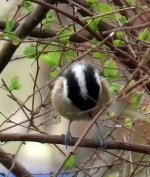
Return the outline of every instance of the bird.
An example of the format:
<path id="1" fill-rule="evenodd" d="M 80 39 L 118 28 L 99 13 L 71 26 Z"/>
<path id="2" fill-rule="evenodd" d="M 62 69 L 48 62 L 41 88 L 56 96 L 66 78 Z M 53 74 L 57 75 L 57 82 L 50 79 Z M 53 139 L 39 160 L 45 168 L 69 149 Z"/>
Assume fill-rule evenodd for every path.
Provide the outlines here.
<path id="1" fill-rule="evenodd" d="M 65 143 L 68 144 L 71 140 L 71 135 L 70 128 L 72 121 L 89 120 L 93 118 L 96 114 L 103 106 L 105 104 L 110 101 L 110 91 L 108 81 L 102 76 L 102 72 L 101 71 L 97 65 L 88 61 L 81 60 L 83 61 L 78 61 L 74 62 L 71 66 L 66 69 L 63 75 L 64 76 L 59 76 L 56 80 L 53 87 L 51 96 L 52 104 L 53 107 L 56 112 L 65 118 L 69 120 L 68 130 L 67 131 L 65 138 Z"/>

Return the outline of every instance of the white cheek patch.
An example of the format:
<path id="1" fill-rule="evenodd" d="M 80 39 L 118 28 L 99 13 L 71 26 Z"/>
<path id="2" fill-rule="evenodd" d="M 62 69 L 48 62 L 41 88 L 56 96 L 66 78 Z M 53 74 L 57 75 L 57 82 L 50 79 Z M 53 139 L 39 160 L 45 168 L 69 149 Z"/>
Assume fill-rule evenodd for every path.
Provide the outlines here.
<path id="1" fill-rule="evenodd" d="M 94 72 L 94 75 L 96 79 L 97 83 L 100 87 L 100 94 L 102 90 L 101 79 L 99 75 L 99 73 L 96 69 Z"/>
<path id="2" fill-rule="evenodd" d="M 72 73 L 73 71 L 77 80 L 81 91 L 80 96 L 81 94 L 82 98 L 87 99 L 87 90 L 86 86 L 85 75 L 84 70 L 86 69 L 85 65 L 81 64 L 79 65 L 74 65 L 72 69 Z"/>

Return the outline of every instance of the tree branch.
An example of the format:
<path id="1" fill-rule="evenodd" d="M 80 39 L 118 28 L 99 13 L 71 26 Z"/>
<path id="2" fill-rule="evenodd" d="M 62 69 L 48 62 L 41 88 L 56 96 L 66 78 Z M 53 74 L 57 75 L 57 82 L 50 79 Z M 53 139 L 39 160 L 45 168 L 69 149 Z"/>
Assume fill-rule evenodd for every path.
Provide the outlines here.
<path id="1" fill-rule="evenodd" d="M 0 147 L 0 164 L 1 162 L 3 166 L 8 169 L 8 170 L 12 168 L 12 170 L 10 171 L 14 176 L 19 177 L 24 177 L 22 176 L 26 177 L 24 176 L 29 177 L 33 177 L 33 175 L 22 166 L 19 162 L 15 161 L 15 164 L 14 161 L 13 155 L 11 155 L 7 153 L 2 149 Z M 13 169 L 12 167 L 13 164 Z"/>
<path id="2" fill-rule="evenodd" d="M 10 133 L 0 133 L 0 141 L 5 141 L 3 142 L 12 141 L 29 141 L 42 143 L 59 144 L 63 145 L 65 136 L 63 135 L 55 135 L 37 134 L 28 134 L 14 133 L 8 134 Z M 106 149 L 124 150 L 136 152 L 148 154 L 150 154 L 150 146 L 146 145 L 142 145 L 134 143 L 130 143 L 118 141 L 108 141 L 107 139 L 107 145 Z M 96 140 L 92 139 L 86 139 L 82 140 L 79 146 L 79 147 L 94 148 L 100 148 L 101 146 L 100 142 Z M 78 139 L 79 138 L 72 137 L 71 146 L 74 146 Z"/>
<path id="3" fill-rule="evenodd" d="M 32 37 L 41 38 L 48 38 L 56 36 L 57 32 L 53 30 L 49 30 L 38 28 L 40 27 L 36 27 L 33 29 L 32 30 L 28 35 Z M 6 22 L 2 21 L 0 21 L 0 29 L 3 30 L 4 30 L 6 26 Z M 16 23 L 14 27 L 14 31 L 20 24 L 20 23 Z"/>
<path id="4" fill-rule="evenodd" d="M 31 32 L 34 27 L 36 27 L 41 20 L 44 19 L 45 16 L 49 9 L 45 6 L 43 6 L 39 5 L 27 18 L 23 23 L 19 25 L 17 29 L 15 30 L 14 34 L 16 34 L 19 38 L 23 39 Z M 5 43 L 0 52 L 0 74 L 9 62 L 10 61 L 12 56 L 18 47 L 19 47 L 20 43 L 18 45 L 14 45 L 11 41 L 9 41 Z M 50 0 L 44 0 L 45 2 L 54 3 L 55 3 L 56 0 L 54 1 L 55 0 L 48 1 Z"/>

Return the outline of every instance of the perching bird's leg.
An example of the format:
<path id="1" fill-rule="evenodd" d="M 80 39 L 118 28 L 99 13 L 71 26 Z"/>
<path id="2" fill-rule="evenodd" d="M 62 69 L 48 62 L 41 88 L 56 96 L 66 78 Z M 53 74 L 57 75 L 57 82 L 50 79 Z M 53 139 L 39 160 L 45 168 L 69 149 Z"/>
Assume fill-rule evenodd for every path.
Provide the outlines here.
<path id="1" fill-rule="evenodd" d="M 107 147 L 107 142 L 105 136 L 104 138 L 104 133 L 103 132 L 99 126 L 97 122 L 95 122 L 96 125 L 98 129 L 99 135 L 100 144 L 102 149 L 106 149 Z M 88 114 L 92 119 L 92 115 L 90 111 Z"/>
<path id="2" fill-rule="evenodd" d="M 67 148 L 67 147 L 70 143 L 71 145 L 71 140 L 72 138 L 70 130 L 71 125 L 72 121 L 73 120 L 69 120 L 68 130 L 67 131 L 65 136 L 65 140 L 64 144 L 66 145 L 66 150 Z"/>
<path id="3" fill-rule="evenodd" d="M 96 125 L 98 129 L 99 133 L 100 144 L 102 149 L 106 149 L 107 147 L 107 142 L 106 137 L 105 137 L 103 132 L 99 126 L 97 122 L 95 122 Z"/>

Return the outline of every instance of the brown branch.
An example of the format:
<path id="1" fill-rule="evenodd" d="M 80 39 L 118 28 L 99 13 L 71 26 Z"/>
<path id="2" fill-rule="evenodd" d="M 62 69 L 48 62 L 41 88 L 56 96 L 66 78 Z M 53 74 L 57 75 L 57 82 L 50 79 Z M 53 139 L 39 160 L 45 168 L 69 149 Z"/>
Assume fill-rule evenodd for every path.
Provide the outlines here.
<path id="1" fill-rule="evenodd" d="M 80 25 L 85 29 L 94 37 L 99 41 L 103 40 L 103 36 L 100 34 L 91 29 L 85 22 L 81 20 L 77 17 L 69 14 L 54 6 L 45 2 L 38 0 L 28 0 L 30 1 L 41 5 L 50 9 L 52 9 L 60 13 L 69 18 Z M 115 55 L 119 57 L 124 57 L 125 61 L 123 62 L 124 61 L 120 61 L 125 64 L 127 63 L 131 64 L 129 66 L 127 65 L 129 68 L 134 69 L 137 67 L 138 67 L 138 61 L 133 57 L 129 54 L 127 54 L 126 50 L 124 48 L 122 49 L 118 47 L 115 47 L 111 42 L 107 41 L 104 43 L 111 49 L 115 51 Z M 141 70 L 142 70 L 146 73 L 150 74 L 149 68 L 148 68 L 143 65 L 141 68 Z M 132 65 L 131 63 L 132 61 Z"/>
<path id="2" fill-rule="evenodd" d="M 36 3 L 43 6 L 44 7 L 55 10 L 56 11 L 59 13 L 60 13 L 69 18 L 73 21 L 77 23 L 83 27 L 85 29 L 92 35 L 97 39 L 101 41 L 103 38 L 96 32 L 89 27 L 85 21 L 80 20 L 77 16 L 72 16 L 74 15 L 69 14 L 66 12 L 62 10 L 61 9 L 54 6 L 48 3 L 38 0 L 28 0 L 28 1 Z"/>
<path id="3" fill-rule="evenodd" d="M 127 26 L 119 27 L 115 29 L 110 29 L 105 31 L 105 30 L 101 33 L 103 34 L 108 34 L 112 32 L 123 31 L 137 29 L 141 29 L 146 27 L 150 27 L 150 22 L 146 22 L 144 23 L 139 25 L 131 26 Z"/>
<path id="4" fill-rule="evenodd" d="M 78 18 L 66 13 L 55 7 L 47 3 L 40 1 L 31 1 L 41 4 L 43 7 L 48 8 L 52 8 L 57 11 L 61 13 L 81 25 L 84 29 L 74 35 L 73 34 L 70 38 L 70 41 L 75 42 L 84 42 L 95 37 L 99 40 L 101 41 L 105 36 L 101 36 L 96 33 L 87 26 L 87 24 L 86 24 L 80 20 Z M 128 55 L 127 54 L 124 50 L 127 51 L 127 48 L 119 49 L 118 49 L 109 44 L 112 42 L 108 43 L 106 41 L 106 45 L 108 45 L 111 49 L 115 50 L 115 52 L 116 56 L 125 58 L 126 59 L 119 61 L 124 64 L 130 68 L 133 69 L 137 67 L 137 63 Z M 10 51 L 8 52 L 2 52 L 2 54 L 0 54 L 0 60 L 0 65 L 2 69 L 3 69 L 10 59 L 13 53 L 16 49 L 16 45 L 15 47 L 11 42 L 12 48 L 11 46 L 11 50 L 6 50 L 9 48 L 4 46 L 5 51 Z M 45 30 L 40 30 L 37 28 L 32 31 L 34 32 L 31 32 L 27 35 L 31 35 L 35 37 L 49 37 L 55 35 L 56 35 L 54 31 L 52 33 Z M 102 21 L 100 27 L 100 32 L 102 32 L 104 30 L 109 30 L 113 28 L 112 25 L 107 24 L 107 23 Z M 1 60 L 3 61 L 2 65 L 1 63 Z M 1 59 L 2 58 L 6 58 L 5 59 Z M 3 64 L 3 62 L 4 63 L 4 67 Z M 82 10 L 84 10 L 83 8 Z M 7 43 L 9 44 L 9 42 Z M 11 45 L 7 45 L 9 46 Z M 36 17 L 36 14 L 35 15 Z M 115 39 L 115 36 L 114 37 Z M 1 69 L 0 70 L 1 72 Z"/>
<path id="5" fill-rule="evenodd" d="M 79 24 L 83 27 L 83 30 L 70 37 L 70 40 L 74 42 L 84 42 L 95 37 L 96 37 L 97 40 L 101 41 L 105 36 L 102 35 L 102 32 L 105 30 L 109 30 L 115 27 L 113 27 L 105 22 L 102 21 L 98 27 L 101 34 L 101 35 L 100 35 L 89 28 L 86 23 L 82 21 L 77 17 L 75 17 L 61 10 L 56 7 L 42 1 L 34 0 L 29 0 L 31 1 L 40 4 L 43 8 L 56 10 L 56 11 L 61 13 L 74 21 Z M 105 44 L 112 50 L 116 52 L 114 53 L 118 58 L 120 63 L 124 64 L 126 66 L 131 69 L 134 69 L 138 67 L 138 61 L 131 55 L 126 52 L 130 52 L 129 51 L 127 47 L 117 47 L 113 46 L 112 41 L 106 41 L 106 43 Z M 8 45 L 4 46 L 2 51 L 0 55 L 0 71 L 2 71 L 7 63 L 8 63 L 12 55 L 16 49 L 16 45 L 15 47 L 11 42 L 9 43 L 8 41 Z M 143 65 L 141 68 L 144 72 L 145 73 L 149 73 L 150 75 L 149 69 Z M 42 31 L 41 29 L 41 33 L 46 36 L 49 35 L 48 31 Z M 40 37 L 40 33 L 38 34 L 39 29 L 36 29 L 37 31 L 36 35 Z M 81 6 L 81 1 L 75 1 L 75 3 L 79 3 Z M 30 24 L 26 23 L 26 29 L 29 24 L 30 27 Z M 150 85 L 149 83 L 147 87 L 149 88 L 150 91 Z M 113 37 L 115 40 L 115 35 Z M 5 52 L 5 51 L 9 51 L 10 52 Z M 54 34 L 51 35 L 55 35 L 55 32 Z M 84 9 L 85 8 L 81 9 L 84 10 Z M 10 49 L 7 48 L 11 47 L 10 48 Z"/>
<path id="6" fill-rule="evenodd" d="M 27 35 L 29 36 L 39 38 L 51 38 L 56 36 L 57 35 L 57 31 L 53 30 L 49 30 L 38 28 L 40 27 L 36 27 Z M 93 38 L 93 36 L 85 30 L 84 29 L 82 30 L 81 31 L 71 35 L 70 40 L 72 42 L 82 43 L 88 41 Z M 0 29 L 3 30 L 4 30 L 6 26 L 6 22 L 2 21 L 0 21 Z M 21 24 L 17 23 L 16 23 L 14 27 L 14 30 Z"/>
<path id="7" fill-rule="evenodd" d="M 42 143 L 59 144 L 63 145 L 64 143 L 64 135 L 58 136 L 60 135 L 55 135 L 37 134 L 30 134 L 12 133 L 0 133 L 0 141 L 8 142 L 9 141 L 29 141 Z M 142 145 L 134 143 L 130 143 L 118 141 L 108 141 L 107 139 L 107 145 L 106 149 L 124 150 L 136 152 L 148 154 L 150 154 L 150 146 L 146 145 Z M 83 139 L 79 145 L 79 147 L 94 148 L 100 148 L 101 146 L 100 142 L 96 140 L 92 139 Z M 70 144 L 72 146 L 74 146 L 78 140 L 78 138 L 72 137 L 72 140 Z"/>
<path id="8" fill-rule="evenodd" d="M 19 25 L 17 29 L 15 30 L 14 34 L 16 34 L 19 38 L 23 39 L 31 32 L 34 27 L 36 27 L 41 20 L 44 19 L 45 16 L 49 9 L 45 6 L 43 6 L 39 5 L 27 18 L 23 23 Z M 0 52 L 0 74 L 9 62 L 10 61 L 12 56 L 16 50 L 19 46 L 21 44 L 15 45 L 10 41 L 7 41 L 3 46 Z M 44 0 L 45 2 L 54 3 L 56 2 L 54 0 L 48 1 L 50 0 Z"/>
<path id="9" fill-rule="evenodd" d="M 56 36 L 57 32 L 53 30 L 48 30 L 44 29 L 40 30 L 42 29 L 38 27 L 35 27 L 28 35 L 32 37 L 41 38 L 48 38 Z M 0 29 L 3 30 L 4 30 L 6 26 L 6 22 L 2 21 L 0 21 Z M 15 30 L 20 24 L 21 23 L 16 23 L 13 30 Z"/>
<path id="10" fill-rule="evenodd" d="M 3 166 L 9 170 L 11 169 L 11 171 L 10 171 L 14 176 L 19 177 L 24 177 L 22 176 L 27 177 L 33 177 L 31 173 L 24 168 L 20 163 L 15 160 L 15 164 L 14 161 L 13 155 L 11 155 L 7 153 L 2 149 L 0 147 L 0 162 Z M 12 165 L 14 165 L 13 167 L 12 169 Z"/>
<path id="11" fill-rule="evenodd" d="M 73 1 L 67 0 L 58 0 L 62 3 L 65 3 L 71 5 L 72 6 L 76 6 L 77 7 L 77 11 L 83 16 L 92 16 L 93 14 L 91 10 L 90 9 L 91 6 L 90 3 L 86 2 L 88 1 L 82 0 L 71 0 Z"/>

